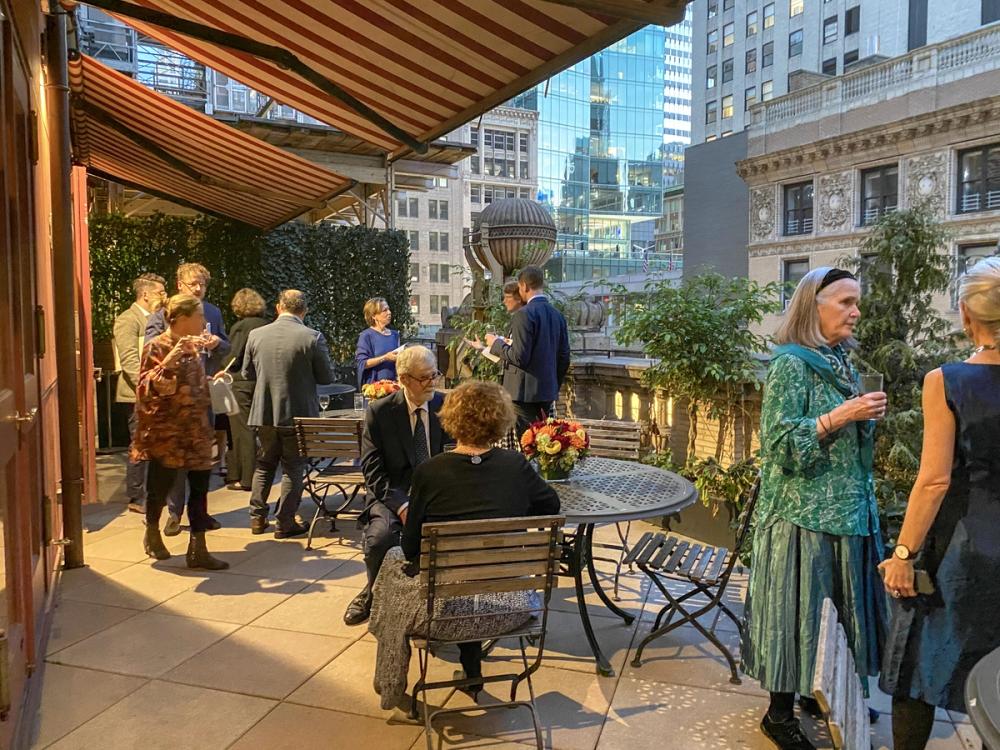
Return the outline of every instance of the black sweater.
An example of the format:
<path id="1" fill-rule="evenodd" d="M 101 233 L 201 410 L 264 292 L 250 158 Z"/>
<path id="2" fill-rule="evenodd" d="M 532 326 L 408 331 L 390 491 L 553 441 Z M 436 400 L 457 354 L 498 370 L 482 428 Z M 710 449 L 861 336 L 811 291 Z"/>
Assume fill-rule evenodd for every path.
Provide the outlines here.
<path id="1" fill-rule="evenodd" d="M 480 456 L 482 462 L 474 464 L 471 456 L 451 452 L 439 454 L 417 467 L 413 474 L 407 518 L 402 538 L 402 548 L 408 560 L 415 561 L 419 555 L 423 523 L 557 514 L 561 506 L 555 490 L 545 482 L 520 453 L 494 448 Z"/>

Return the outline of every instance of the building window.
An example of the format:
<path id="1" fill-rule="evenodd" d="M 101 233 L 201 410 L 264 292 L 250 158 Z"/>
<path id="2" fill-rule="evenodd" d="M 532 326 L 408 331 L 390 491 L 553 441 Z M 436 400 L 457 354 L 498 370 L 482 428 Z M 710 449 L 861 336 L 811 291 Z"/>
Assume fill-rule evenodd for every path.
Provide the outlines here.
<path id="1" fill-rule="evenodd" d="M 747 49 L 745 55 L 745 73 L 747 74 L 754 73 L 757 69 L 757 48 Z"/>
<path id="2" fill-rule="evenodd" d="M 757 92 L 755 86 L 751 86 L 745 90 L 745 111 L 747 111 L 756 103 L 757 99 Z"/>
<path id="3" fill-rule="evenodd" d="M 790 236 L 808 234 L 812 232 L 813 226 L 813 185 L 811 181 L 784 186 L 784 236 Z"/>
<path id="4" fill-rule="evenodd" d="M 882 216 L 896 210 L 898 194 L 898 164 L 890 164 L 866 170 L 861 173 L 861 190 L 862 194 L 861 215 L 861 225 L 869 225 L 874 223 Z"/>
<path id="5" fill-rule="evenodd" d="M 731 118 L 733 115 L 733 95 L 727 95 L 722 98 L 722 119 Z"/>
<path id="6" fill-rule="evenodd" d="M 768 3 L 763 8 L 763 27 L 765 30 L 773 27 L 775 22 L 775 7 L 774 3 Z"/>
<path id="7" fill-rule="evenodd" d="M 479 185 L 472 185 L 470 188 L 471 202 L 477 204 L 481 203 L 481 189 Z"/>
<path id="8" fill-rule="evenodd" d="M 735 4 L 735 0 L 724 0 L 723 5 L 723 9 L 724 11 L 733 9 Z"/>
<path id="9" fill-rule="evenodd" d="M 773 96 L 773 81 L 770 80 L 762 82 L 761 87 L 761 101 L 764 102 L 769 101 Z"/>
<path id="10" fill-rule="evenodd" d="M 523 199 L 530 199 L 530 189 L 523 187 L 519 189 L 519 197 Z"/>
<path id="11" fill-rule="evenodd" d="M 835 76 L 837 71 L 837 58 L 830 58 L 823 61 L 822 68 L 822 72 L 827 75 Z"/>
<path id="12" fill-rule="evenodd" d="M 446 200 L 439 200 L 438 203 L 439 216 L 438 218 L 442 220 L 449 220 L 449 202 Z"/>
<path id="13" fill-rule="evenodd" d="M 529 179 L 529 162 L 526 160 L 520 160 L 519 165 L 519 175 L 520 179 Z"/>
<path id="14" fill-rule="evenodd" d="M 418 295 L 411 295 L 409 300 L 410 308 L 411 313 L 415 315 L 419 315 L 420 311 L 420 299 Z"/>
<path id="15" fill-rule="evenodd" d="M 798 285 L 810 269 L 808 259 L 798 259 L 794 260 L 784 260 L 782 268 L 782 299 L 783 305 L 786 309 Z"/>
<path id="16" fill-rule="evenodd" d="M 958 282 L 959 278 L 981 260 L 993 256 L 997 246 L 997 242 L 991 242 L 987 244 L 981 243 L 972 245 L 958 246 L 955 261 L 955 270 L 952 288 L 952 308 L 958 309 Z"/>
<path id="17" fill-rule="evenodd" d="M 419 251 L 419 231 L 409 231 L 408 236 L 410 249 L 413 251 Z"/>
<path id="18" fill-rule="evenodd" d="M 765 43 L 762 47 L 762 68 L 766 68 L 772 65 L 774 53 L 773 54 L 774 45 L 773 41 Z"/>
<path id="19" fill-rule="evenodd" d="M 722 67 L 722 83 L 732 82 L 734 70 L 734 63 L 733 59 L 728 59 L 723 62 Z"/>
<path id="20" fill-rule="evenodd" d="M 860 4 L 846 10 L 845 14 L 844 31 L 845 37 L 855 33 L 857 33 L 860 29 Z"/>
<path id="21" fill-rule="evenodd" d="M 449 252 L 449 232 L 439 232 L 439 251 L 444 252 Z"/>
<path id="22" fill-rule="evenodd" d="M 823 29 L 823 44 L 829 44 L 835 42 L 838 37 L 838 16 L 833 16 L 824 20 Z"/>
<path id="23" fill-rule="evenodd" d="M 717 65 L 711 65 L 707 67 L 706 80 L 706 88 L 711 89 L 715 87 L 717 83 Z"/>
<path id="24" fill-rule="evenodd" d="M 430 263 L 428 268 L 429 272 L 429 276 L 428 280 L 432 283 L 437 283 L 439 279 L 438 274 L 438 264 L 434 263 Z"/>
<path id="25" fill-rule="evenodd" d="M 706 124 L 710 124 L 716 122 L 717 118 L 717 101 L 711 101 L 706 104 L 706 118 L 705 120 Z"/>
<path id="26" fill-rule="evenodd" d="M 418 263 L 410 263 L 410 282 L 419 282 L 420 278 L 419 269 L 420 267 Z"/>
<path id="27" fill-rule="evenodd" d="M 447 264 L 441 264 L 439 270 L 439 277 L 441 283 L 449 283 L 450 266 Z"/>
<path id="28" fill-rule="evenodd" d="M 718 49 L 718 30 L 713 30 L 708 33 L 707 38 L 707 54 L 714 54 Z"/>
<path id="29" fill-rule="evenodd" d="M 432 199 L 428 201 L 428 219 L 438 219 L 438 201 Z"/>
<path id="30" fill-rule="evenodd" d="M 964 213 L 987 210 L 1000 209 L 1000 144 L 995 144 L 964 151 L 959 154 L 958 195 L 958 213 Z"/>
<path id="31" fill-rule="evenodd" d="M 429 298 L 430 302 L 429 307 L 431 314 L 440 314 L 439 299 L 438 295 L 431 294 Z"/>
<path id="32" fill-rule="evenodd" d="M 481 169 L 480 166 L 480 157 L 477 155 L 471 157 L 471 172 L 474 174 L 480 174 Z"/>
<path id="33" fill-rule="evenodd" d="M 479 143 L 480 132 L 478 126 L 472 126 L 470 132 L 470 141 L 471 145 L 478 147 Z"/>
<path id="34" fill-rule="evenodd" d="M 1000 0 L 982 0 L 981 18 L 981 22 L 983 25 L 1000 20 Z"/>
<path id="35" fill-rule="evenodd" d="M 790 0 L 789 9 L 789 16 L 792 17 L 802 14 L 804 11 L 804 0 Z"/>
<path id="36" fill-rule="evenodd" d="M 723 28 L 723 46 L 725 47 L 733 45 L 735 41 L 735 27 L 733 22 L 725 24 Z"/>
<path id="37" fill-rule="evenodd" d="M 438 232 L 428 232 L 429 240 L 429 250 L 436 252 L 438 249 Z"/>
<path id="38" fill-rule="evenodd" d="M 717 0 L 708 0 L 707 9 L 707 17 L 711 19 L 717 16 L 718 12 L 718 4 Z"/>
<path id="39" fill-rule="evenodd" d="M 789 50 L 788 54 L 789 58 L 802 54 L 803 44 L 803 31 L 800 29 L 790 33 L 788 40 Z"/>
<path id="40" fill-rule="evenodd" d="M 758 14 L 756 10 L 751 12 L 746 15 L 746 36 L 748 37 L 758 33 Z"/>
<path id="41" fill-rule="evenodd" d="M 521 153 L 528 153 L 529 137 L 527 133 L 519 133 L 519 149 Z"/>
<path id="42" fill-rule="evenodd" d="M 844 54 L 844 59 L 843 57 L 845 73 L 847 66 L 855 62 L 859 59 L 859 54 L 858 50 L 853 50 Z"/>

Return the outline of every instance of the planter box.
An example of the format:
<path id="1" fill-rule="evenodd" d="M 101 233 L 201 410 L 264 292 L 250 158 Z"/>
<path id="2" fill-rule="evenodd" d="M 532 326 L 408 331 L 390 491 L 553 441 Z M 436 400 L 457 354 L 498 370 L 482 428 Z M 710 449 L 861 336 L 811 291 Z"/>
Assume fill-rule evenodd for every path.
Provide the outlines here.
<path id="1" fill-rule="evenodd" d="M 711 508 L 707 507 L 699 500 L 696 504 L 675 515 L 664 517 L 665 524 L 670 531 L 687 536 L 709 545 L 720 547 L 733 548 L 735 531 L 730 527 L 731 521 L 732 507 L 728 505 L 722 506 L 717 514 L 713 516 Z"/>

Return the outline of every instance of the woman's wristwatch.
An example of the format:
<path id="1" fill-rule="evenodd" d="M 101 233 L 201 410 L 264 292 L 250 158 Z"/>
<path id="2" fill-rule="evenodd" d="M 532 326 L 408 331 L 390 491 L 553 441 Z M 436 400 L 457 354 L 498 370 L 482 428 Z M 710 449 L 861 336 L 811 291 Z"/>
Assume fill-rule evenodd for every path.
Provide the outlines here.
<path id="1" fill-rule="evenodd" d="M 898 543 L 893 550 L 893 557 L 912 563 L 917 554 L 915 553 L 906 546 Z"/>

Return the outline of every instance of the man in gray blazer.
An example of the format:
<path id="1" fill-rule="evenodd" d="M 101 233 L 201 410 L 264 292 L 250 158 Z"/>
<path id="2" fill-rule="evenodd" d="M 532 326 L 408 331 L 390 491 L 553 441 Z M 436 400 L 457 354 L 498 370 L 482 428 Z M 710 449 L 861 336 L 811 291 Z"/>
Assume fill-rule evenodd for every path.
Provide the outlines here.
<path id="1" fill-rule="evenodd" d="M 114 336 L 113 341 L 119 374 L 116 387 L 116 402 L 128 404 L 129 415 L 128 424 L 130 441 L 134 438 L 136 426 L 135 404 L 145 330 L 149 316 L 161 307 L 166 297 L 164 277 L 151 273 L 145 273 L 134 279 L 132 286 L 135 296 L 133 304 L 116 318 L 113 330 Z M 134 463 L 129 459 L 126 471 L 126 488 L 129 511 L 144 513 L 146 462 Z"/>
<path id="2" fill-rule="evenodd" d="M 277 307 L 278 317 L 274 322 L 251 331 L 247 340 L 242 369 L 242 377 L 256 382 L 248 422 L 255 431 L 259 445 L 251 492 L 251 529 L 253 534 L 264 534 L 268 527 L 268 497 L 279 462 L 283 473 L 280 499 L 277 506 L 275 537 L 280 539 L 305 534 L 309 528 L 297 522 L 295 517 L 303 491 L 306 462 L 299 454 L 294 428 L 294 417 L 317 417 L 319 412 L 317 386 L 332 383 L 334 375 L 324 334 L 305 326 L 303 320 L 308 308 L 303 293 L 297 290 L 281 291 Z"/>

